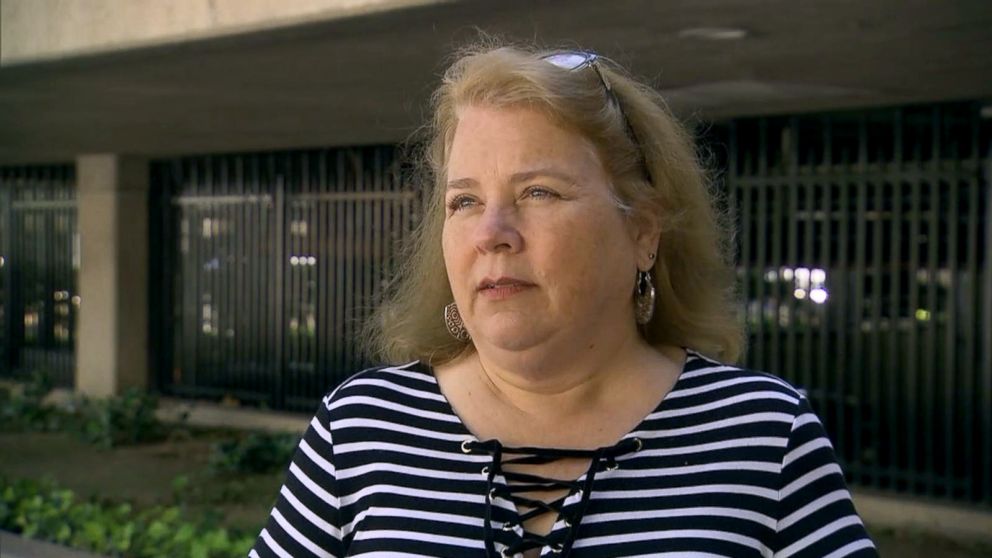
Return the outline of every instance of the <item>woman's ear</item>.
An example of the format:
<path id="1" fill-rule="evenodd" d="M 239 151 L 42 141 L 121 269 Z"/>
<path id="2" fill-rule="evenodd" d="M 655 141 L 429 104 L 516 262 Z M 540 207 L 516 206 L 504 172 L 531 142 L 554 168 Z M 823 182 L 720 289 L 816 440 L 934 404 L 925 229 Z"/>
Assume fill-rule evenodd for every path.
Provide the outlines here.
<path id="1" fill-rule="evenodd" d="M 636 220 L 635 235 L 637 262 L 638 269 L 644 271 L 650 270 L 654 267 L 658 255 L 659 249 L 661 229 L 659 218 L 655 215 L 644 215 Z"/>

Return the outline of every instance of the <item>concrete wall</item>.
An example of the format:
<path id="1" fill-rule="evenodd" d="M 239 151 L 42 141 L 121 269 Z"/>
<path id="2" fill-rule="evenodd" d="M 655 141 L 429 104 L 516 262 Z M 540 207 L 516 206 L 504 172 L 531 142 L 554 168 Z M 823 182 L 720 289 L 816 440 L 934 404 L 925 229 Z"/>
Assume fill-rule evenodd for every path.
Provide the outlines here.
<path id="1" fill-rule="evenodd" d="M 309 22 L 347 17 L 417 5 L 438 3 L 438 0 L 0 0 L 0 65 L 60 58 L 258 30 Z"/>

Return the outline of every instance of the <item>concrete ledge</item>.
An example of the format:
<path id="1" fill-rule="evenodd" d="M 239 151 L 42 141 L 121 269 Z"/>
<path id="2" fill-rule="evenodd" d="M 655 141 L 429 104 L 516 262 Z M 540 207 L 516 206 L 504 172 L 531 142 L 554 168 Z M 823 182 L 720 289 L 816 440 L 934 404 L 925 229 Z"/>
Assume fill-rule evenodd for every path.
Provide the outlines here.
<path id="1" fill-rule="evenodd" d="M 245 407 L 237 407 L 214 402 L 173 398 L 160 398 L 156 414 L 157 419 L 166 423 L 177 423 L 184 422 L 193 426 L 216 428 L 229 428 L 241 430 L 260 430 L 301 434 L 306 430 L 310 420 L 310 415 L 283 412 Z M 55 388 L 42 400 L 45 404 L 68 408 L 80 394 L 64 388 Z M 0 385 L 17 393 L 23 389 L 23 384 L 16 382 L 0 380 Z"/>
<path id="2" fill-rule="evenodd" d="M 954 505 L 926 500 L 906 495 L 892 495 L 881 492 L 865 489 L 852 488 L 852 495 L 857 509 L 864 521 L 874 528 L 888 528 L 898 530 L 911 530 L 924 533 L 939 535 L 962 542 L 967 541 L 992 545 L 992 511 L 960 505 Z"/>
<path id="3" fill-rule="evenodd" d="M 226 406 L 218 403 L 167 398 L 160 399 L 156 416 L 160 421 L 173 423 L 186 421 L 190 425 L 206 427 L 217 427 L 301 434 L 306 430 L 310 420 L 310 416 L 299 414 Z"/>
<path id="4" fill-rule="evenodd" d="M 103 558 L 99 555 L 47 542 L 30 539 L 5 531 L 0 531 L 0 557 L 7 558 Z"/>

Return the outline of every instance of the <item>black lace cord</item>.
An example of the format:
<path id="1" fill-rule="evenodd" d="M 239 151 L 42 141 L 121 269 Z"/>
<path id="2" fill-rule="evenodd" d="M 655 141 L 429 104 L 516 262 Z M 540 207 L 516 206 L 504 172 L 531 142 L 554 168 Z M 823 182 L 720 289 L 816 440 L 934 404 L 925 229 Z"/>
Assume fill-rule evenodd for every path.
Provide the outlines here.
<path id="1" fill-rule="evenodd" d="M 503 553 L 511 555 L 535 548 L 547 546 L 564 557 L 569 555 L 577 533 L 577 528 L 589 505 L 592 486 L 597 472 L 617 468 L 616 457 L 641 448 L 641 440 L 634 438 L 623 440 L 612 447 L 595 450 L 581 450 L 520 447 L 503 447 L 496 439 L 484 442 L 466 441 L 461 445 L 464 452 L 471 453 L 477 449 L 491 455 L 493 459 L 487 474 L 487 492 L 485 518 L 485 546 L 490 556 L 497 556 L 492 525 L 492 508 L 494 499 L 498 496 L 504 496 L 518 507 L 525 506 L 533 509 L 517 517 L 520 524 L 549 512 L 560 516 L 567 496 L 550 502 L 528 498 L 516 494 L 558 488 L 581 489 L 581 496 L 577 511 L 570 518 L 562 517 L 568 527 L 563 537 L 552 537 L 534 534 L 525 530 L 519 541 L 506 547 Z M 591 458 L 584 482 L 559 480 L 523 473 L 502 471 L 503 455 L 521 455 L 505 461 L 508 464 L 545 464 L 565 458 Z M 524 483 L 506 487 L 494 486 L 494 479 L 501 471 L 508 482 L 513 481 Z M 515 526 L 509 523 L 503 528 Z"/>
<path id="2" fill-rule="evenodd" d="M 595 478 L 595 474 L 599 469 L 603 451 L 598 450 L 593 452 L 589 468 L 586 473 L 586 478 L 584 482 L 570 482 L 571 487 L 581 490 L 581 497 L 577 512 L 573 514 L 564 535 L 555 537 L 543 536 L 524 531 L 524 536 L 517 543 L 508 546 L 506 552 L 511 555 L 531 549 L 546 546 L 551 547 L 554 552 L 566 557 L 570 554 L 571 548 L 578 531 L 577 527 L 588 505 L 591 488 Z M 558 512 L 559 516 L 561 512 L 559 507 Z"/>
<path id="3" fill-rule="evenodd" d="M 485 517 L 484 540 L 487 552 L 491 556 L 498 556 L 495 548 L 494 533 L 492 527 L 492 509 L 495 497 L 495 488 L 493 482 L 496 476 L 500 471 L 500 466 L 502 461 L 501 446 L 497 443 L 489 447 L 484 450 L 492 456 L 492 462 L 488 468 L 487 481 L 487 490 L 485 512 Z M 468 454 L 478 444 L 470 442 L 468 445 Z M 463 451 L 467 445 L 463 444 Z"/>
<path id="4" fill-rule="evenodd" d="M 573 517 L 572 525 L 566 533 L 565 539 L 561 542 L 560 552 L 563 558 L 569 556 L 578 531 L 578 525 L 585 514 L 589 504 L 592 488 L 596 473 L 600 470 L 600 460 L 605 457 L 599 456 L 593 460 L 587 473 L 582 489 L 581 498 Z M 615 468 L 615 456 L 611 455 L 606 457 L 607 461 L 607 467 Z"/>

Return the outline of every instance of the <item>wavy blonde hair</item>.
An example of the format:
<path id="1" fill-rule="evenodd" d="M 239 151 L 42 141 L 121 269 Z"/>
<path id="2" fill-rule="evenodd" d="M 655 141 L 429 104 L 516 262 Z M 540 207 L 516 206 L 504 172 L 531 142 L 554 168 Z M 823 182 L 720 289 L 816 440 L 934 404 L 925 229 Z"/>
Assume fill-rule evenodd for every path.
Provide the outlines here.
<path id="1" fill-rule="evenodd" d="M 422 220 L 408 242 L 397 273 L 365 330 L 364 345 L 370 357 L 396 363 L 419 359 L 436 364 L 447 362 L 472 347 L 470 342 L 460 342 L 449 335 L 443 320 L 443 307 L 453 300 L 443 258 L 441 240 L 447 160 L 458 121 L 457 108 L 479 104 L 492 107 L 527 106 L 542 110 L 558 123 L 584 136 L 596 146 L 612 182 L 620 209 L 634 222 L 655 215 L 663 228 L 652 274 L 657 291 L 655 317 L 640 330 L 651 345 L 669 344 L 691 348 L 732 363 L 742 352 L 742 326 L 738 319 L 727 221 L 716 209 L 707 176 L 697 156 L 692 138 L 670 113 L 662 97 L 650 87 L 635 80 L 613 63 L 599 57 L 598 64 L 623 108 L 622 112 L 612 103 L 594 69 L 563 70 L 541 58 L 556 51 L 542 51 L 535 48 L 494 44 L 494 40 L 485 40 L 460 51 L 433 96 L 433 120 L 422 130 L 427 135 L 413 161 L 419 165 L 425 204 Z M 635 138 L 627 130 L 625 113 Z"/>

